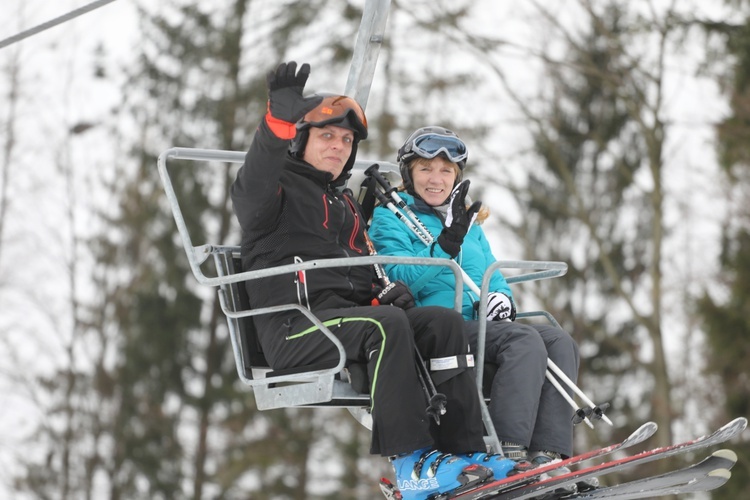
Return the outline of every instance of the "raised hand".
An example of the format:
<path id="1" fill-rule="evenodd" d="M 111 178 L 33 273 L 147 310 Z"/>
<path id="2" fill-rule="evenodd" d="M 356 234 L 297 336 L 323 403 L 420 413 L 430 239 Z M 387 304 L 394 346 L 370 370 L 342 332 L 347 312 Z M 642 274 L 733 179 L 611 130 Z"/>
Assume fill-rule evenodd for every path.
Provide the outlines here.
<path id="1" fill-rule="evenodd" d="M 458 254 L 463 241 L 471 226 L 474 222 L 481 207 L 481 202 L 477 201 L 467 208 L 465 199 L 468 192 L 470 181 L 466 180 L 457 185 L 453 190 L 448 201 L 448 210 L 446 215 L 445 226 L 437 239 L 438 244 L 442 247 L 445 252 L 455 258 Z"/>
<path id="2" fill-rule="evenodd" d="M 310 74 L 310 65 L 306 63 L 302 65 L 297 73 L 297 62 L 292 61 L 279 64 L 275 71 L 270 71 L 267 75 L 267 85 L 269 93 L 269 111 L 272 117 L 278 120 L 293 124 L 300 120 L 310 111 L 320 104 L 323 98 L 319 96 L 303 97 L 303 90 Z"/>

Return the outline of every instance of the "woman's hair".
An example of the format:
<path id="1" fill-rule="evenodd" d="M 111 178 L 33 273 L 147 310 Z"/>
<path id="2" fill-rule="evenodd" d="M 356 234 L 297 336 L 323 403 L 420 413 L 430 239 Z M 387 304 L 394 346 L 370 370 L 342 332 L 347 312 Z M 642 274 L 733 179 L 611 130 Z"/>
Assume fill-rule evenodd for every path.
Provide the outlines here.
<path id="1" fill-rule="evenodd" d="M 490 216 L 490 210 L 483 204 L 477 215 L 476 223 L 481 224 Z M 418 157 L 411 161 L 408 165 L 410 175 L 416 166 L 430 163 L 430 159 L 420 158 L 422 157 Z M 462 172 L 456 163 L 451 163 L 456 174 L 456 180 L 460 179 Z M 405 189 L 403 183 L 399 188 L 399 190 L 404 191 Z"/>

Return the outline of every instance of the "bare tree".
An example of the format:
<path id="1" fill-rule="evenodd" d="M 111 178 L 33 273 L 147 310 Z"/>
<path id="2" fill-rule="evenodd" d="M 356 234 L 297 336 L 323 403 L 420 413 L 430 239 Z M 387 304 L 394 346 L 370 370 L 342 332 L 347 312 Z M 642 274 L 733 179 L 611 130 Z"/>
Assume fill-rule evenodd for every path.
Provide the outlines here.
<path id="1" fill-rule="evenodd" d="M 499 34 L 491 37 L 444 24 L 439 28 L 453 40 L 482 58 L 482 72 L 490 72 L 502 86 L 505 106 L 512 102 L 518 124 L 530 132 L 529 149 L 516 148 L 514 157 L 498 168 L 497 160 L 475 172 L 485 186 L 498 186 L 513 192 L 522 216 L 507 212 L 508 237 L 521 236 L 526 259 L 561 260 L 570 264 L 567 277 L 533 290 L 552 313 L 576 336 L 584 354 L 581 384 L 598 401 L 611 400 L 618 429 L 614 435 L 625 434 L 638 423 L 650 418 L 660 424 L 657 445 L 673 442 L 672 424 L 683 415 L 675 397 L 675 383 L 699 375 L 693 364 L 671 357 L 665 348 L 668 337 L 696 327 L 677 315 L 690 307 L 676 290 L 686 285 L 672 276 L 669 283 L 664 282 L 676 257 L 690 259 L 690 255 L 666 254 L 670 235 L 684 229 L 669 224 L 665 207 L 681 203 L 668 187 L 669 172 L 677 169 L 666 148 L 676 126 L 668 110 L 668 75 L 680 59 L 686 34 L 676 22 L 679 3 L 667 4 L 577 0 L 554 6 L 536 1 L 528 19 L 535 19 L 539 26 L 525 42 Z M 509 52 L 528 62 L 527 69 L 543 68 L 534 86 L 520 87 L 509 67 Z M 503 217 L 507 203 L 497 204 Z"/>

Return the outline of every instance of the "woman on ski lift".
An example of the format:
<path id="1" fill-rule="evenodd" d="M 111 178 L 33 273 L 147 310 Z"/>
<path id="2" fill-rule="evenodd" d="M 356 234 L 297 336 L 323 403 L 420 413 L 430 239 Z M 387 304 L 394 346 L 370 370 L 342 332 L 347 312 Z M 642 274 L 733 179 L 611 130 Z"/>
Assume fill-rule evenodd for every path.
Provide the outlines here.
<path id="1" fill-rule="evenodd" d="M 515 461 L 480 452 L 485 449 L 479 402 L 471 370 L 456 368 L 433 373 L 436 389 L 447 397 L 447 412 L 437 425 L 428 418 L 414 360 L 415 344 L 425 359 L 467 356 L 468 346 L 459 312 L 440 307 L 416 308 L 410 291 L 402 282 L 378 287 L 373 265 L 308 270 L 304 280 L 291 274 L 269 277 L 246 284 L 251 306 L 257 308 L 297 303 L 310 309 L 343 343 L 349 362 L 367 364 L 373 419 L 371 453 L 391 458 L 403 499 L 422 499 L 430 495 L 467 489 L 491 477 L 504 478 L 516 465 Z M 302 93 L 311 69 L 306 63 L 296 72 L 296 62 L 282 63 L 267 78 L 269 92 L 268 111 L 256 131 L 243 166 L 239 170 L 231 191 L 234 209 L 242 228 L 242 270 L 262 269 L 316 259 L 368 255 L 364 221 L 352 199 L 336 189 L 345 183 L 353 166 L 359 141 L 367 138 L 367 122 L 362 108 L 349 97 L 320 94 L 304 97 Z M 291 309 L 253 317 L 264 354 L 273 369 L 315 365 L 336 366 L 338 350 L 305 316 Z"/>
<path id="2" fill-rule="evenodd" d="M 485 361 L 498 366 L 491 385 L 490 413 L 505 455 L 519 461 L 529 460 L 538 465 L 547 464 L 572 455 L 572 420 L 568 403 L 545 377 L 548 356 L 572 380 L 576 381 L 579 363 L 578 347 L 570 335 L 562 329 L 549 325 L 533 325 L 514 322 L 516 307 L 510 287 L 499 270 L 491 278 L 486 318 L 477 318 L 477 296 L 464 284 L 463 313 L 466 331 L 475 352 L 479 321 L 487 321 Z M 453 131 L 437 126 L 428 126 L 414 131 L 398 151 L 397 158 L 403 183 L 399 196 L 433 235 L 438 235 L 429 246 L 389 209 L 379 205 L 374 211 L 370 234 L 379 255 L 454 258 L 474 283 L 481 284 L 485 271 L 495 260 L 483 230 L 478 224 L 487 218 L 489 211 L 478 202 L 468 205 L 469 180 L 461 180 L 468 154 L 466 146 Z M 453 307 L 456 280 L 452 271 L 440 266 L 408 266 L 385 265 L 391 279 L 404 281 L 413 292 L 418 306 Z"/>

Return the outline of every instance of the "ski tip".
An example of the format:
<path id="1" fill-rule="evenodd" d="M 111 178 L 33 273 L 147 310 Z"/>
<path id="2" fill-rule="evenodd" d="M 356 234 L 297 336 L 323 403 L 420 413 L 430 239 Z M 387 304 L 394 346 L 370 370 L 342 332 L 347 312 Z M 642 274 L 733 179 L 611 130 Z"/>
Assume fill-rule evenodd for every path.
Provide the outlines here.
<path id="1" fill-rule="evenodd" d="M 711 435 L 726 441 L 742 433 L 746 429 L 747 425 L 747 419 L 744 417 L 738 417 L 723 426 L 718 430 Z"/>
<path id="2" fill-rule="evenodd" d="M 735 427 L 735 426 L 740 429 L 740 432 L 744 430 L 747 426 L 748 423 L 747 418 L 743 417 L 738 417 L 727 424 L 725 427 Z"/>
<path id="3" fill-rule="evenodd" d="M 737 455 L 734 451 L 727 449 L 722 449 L 714 452 L 712 455 L 722 459 L 736 463 L 738 459 Z"/>
<path id="4" fill-rule="evenodd" d="M 728 479 L 731 478 L 731 471 L 727 469 L 716 469 L 711 471 L 707 474 L 709 477 L 720 478 Z"/>
<path id="5" fill-rule="evenodd" d="M 644 441 L 650 437 L 655 434 L 658 429 L 658 425 L 654 422 L 646 422 L 631 434 L 623 443 L 628 446 L 630 446 Z"/>

